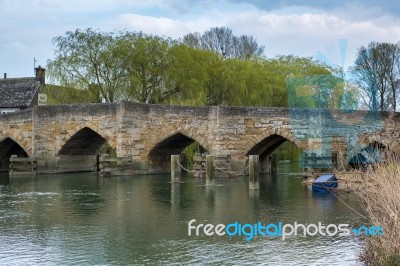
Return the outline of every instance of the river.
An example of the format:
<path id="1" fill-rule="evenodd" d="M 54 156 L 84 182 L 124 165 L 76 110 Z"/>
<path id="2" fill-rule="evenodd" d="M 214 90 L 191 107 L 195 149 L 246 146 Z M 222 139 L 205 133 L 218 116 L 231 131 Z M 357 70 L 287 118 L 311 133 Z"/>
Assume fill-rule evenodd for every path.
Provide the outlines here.
<path id="1" fill-rule="evenodd" d="M 360 238 L 347 236 L 305 236 L 290 237 L 284 241 L 279 237 L 257 236 L 247 242 L 243 236 L 188 236 L 188 222 L 195 218 L 197 223 L 254 223 L 261 221 L 265 223 L 282 221 L 286 223 L 347 223 L 353 226 L 362 224 L 363 220 L 351 208 L 360 211 L 360 205 L 352 194 L 337 194 L 338 198 L 330 194 L 316 195 L 308 188 L 303 186 L 301 176 L 283 174 L 262 177 L 260 191 L 249 191 L 246 177 L 218 179 L 215 187 L 206 187 L 204 180 L 185 175 L 181 184 L 170 184 L 168 175 L 151 175 L 103 178 L 87 173 L 80 174 L 42 175 L 35 177 L 9 177 L 3 173 L 0 178 L 0 265 L 99 265 L 186 264 L 231 265 L 235 264 L 298 265 L 357 265 L 362 242 Z"/>

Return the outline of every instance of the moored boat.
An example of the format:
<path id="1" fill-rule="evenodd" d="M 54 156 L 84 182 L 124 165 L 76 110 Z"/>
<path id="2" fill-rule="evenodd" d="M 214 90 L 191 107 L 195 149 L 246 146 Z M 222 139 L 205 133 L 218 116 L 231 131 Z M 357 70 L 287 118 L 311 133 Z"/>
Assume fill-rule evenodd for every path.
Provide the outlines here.
<path id="1" fill-rule="evenodd" d="M 338 182 L 336 176 L 333 174 L 325 174 L 318 177 L 318 178 L 314 180 L 312 184 L 312 188 L 313 192 L 325 192 L 338 187 Z"/>

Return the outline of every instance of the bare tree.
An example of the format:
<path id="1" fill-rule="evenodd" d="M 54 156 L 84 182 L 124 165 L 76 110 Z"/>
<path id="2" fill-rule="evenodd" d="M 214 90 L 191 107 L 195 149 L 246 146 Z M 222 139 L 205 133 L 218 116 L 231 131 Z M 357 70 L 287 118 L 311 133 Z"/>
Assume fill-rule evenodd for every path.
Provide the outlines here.
<path id="1" fill-rule="evenodd" d="M 400 65 L 400 49 L 398 44 L 382 43 L 372 42 L 366 47 L 363 46 L 359 48 L 354 66 L 352 70 L 355 76 L 356 81 L 361 89 L 363 90 L 363 94 L 367 97 L 366 103 L 367 102 L 370 110 L 375 110 L 386 111 L 391 110 L 395 111 L 397 108 L 397 103 L 399 95 Z"/>
<path id="2" fill-rule="evenodd" d="M 230 28 L 224 27 L 215 27 L 208 30 L 201 34 L 197 32 L 188 34 L 184 36 L 182 40 L 184 44 L 197 48 L 202 49 L 213 51 L 219 54 L 225 58 L 236 58 L 242 60 L 247 60 L 255 57 L 259 57 L 263 55 L 264 50 L 264 46 L 259 45 L 256 40 L 253 36 L 243 35 L 239 36 L 235 36 Z"/>
<path id="3" fill-rule="evenodd" d="M 184 36 L 183 39 L 183 43 L 191 47 L 197 48 L 201 49 L 202 47 L 200 40 L 201 40 L 201 34 L 197 32 L 193 32 L 195 33 L 190 33 Z"/>

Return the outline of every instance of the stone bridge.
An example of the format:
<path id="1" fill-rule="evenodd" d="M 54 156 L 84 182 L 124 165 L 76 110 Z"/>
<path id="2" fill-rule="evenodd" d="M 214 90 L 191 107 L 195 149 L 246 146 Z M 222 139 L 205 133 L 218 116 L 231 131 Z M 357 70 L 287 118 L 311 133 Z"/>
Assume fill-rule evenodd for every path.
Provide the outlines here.
<path id="1" fill-rule="evenodd" d="M 243 167 L 248 154 L 260 155 L 260 159 L 265 161 L 274 150 L 285 141 L 290 141 L 303 150 L 316 151 L 324 150 L 328 143 L 341 166 L 345 165 L 353 151 L 348 148 L 350 142 L 366 146 L 377 142 L 386 147 L 390 146 L 397 151 L 399 136 L 398 129 L 399 113 L 379 113 L 380 119 L 374 118 L 362 123 L 360 121 L 367 116 L 367 112 L 357 112 L 352 114 L 332 113 L 327 118 L 317 110 L 291 110 L 287 108 L 223 107 L 198 107 L 153 105 L 125 102 L 120 103 L 48 106 L 37 106 L 31 109 L 13 113 L 0 115 L 0 166 L 2 170 L 8 169 L 9 157 L 14 154 L 21 156 L 37 158 L 37 168 L 39 173 L 49 173 L 93 170 L 99 150 L 105 143 L 115 149 L 118 157 L 130 156 L 133 160 L 133 168 L 140 172 L 169 172 L 170 154 L 180 154 L 190 143 L 197 142 L 211 154 L 229 153 L 232 158 L 233 166 L 238 169 Z"/>

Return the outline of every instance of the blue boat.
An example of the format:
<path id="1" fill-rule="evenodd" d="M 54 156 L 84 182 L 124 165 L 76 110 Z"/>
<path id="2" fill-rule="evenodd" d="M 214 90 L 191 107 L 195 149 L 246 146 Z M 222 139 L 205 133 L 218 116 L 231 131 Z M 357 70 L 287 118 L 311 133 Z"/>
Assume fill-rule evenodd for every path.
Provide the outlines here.
<path id="1" fill-rule="evenodd" d="M 324 174 L 326 175 L 322 175 L 315 180 L 314 180 L 312 184 L 312 188 L 313 192 L 327 192 L 327 191 L 338 187 L 338 184 L 336 176 L 332 174 Z"/>

